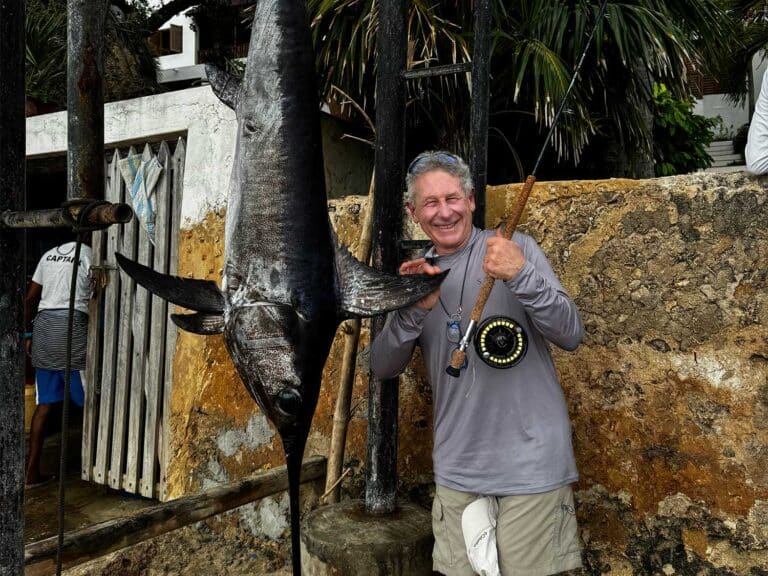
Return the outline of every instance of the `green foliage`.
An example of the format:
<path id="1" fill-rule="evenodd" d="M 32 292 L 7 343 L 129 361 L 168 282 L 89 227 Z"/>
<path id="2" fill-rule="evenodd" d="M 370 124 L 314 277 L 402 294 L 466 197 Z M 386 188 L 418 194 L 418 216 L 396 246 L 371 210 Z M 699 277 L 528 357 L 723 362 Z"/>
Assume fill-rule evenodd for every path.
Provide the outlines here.
<path id="1" fill-rule="evenodd" d="M 567 106 L 554 133 L 552 144 L 558 159 L 577 161 L 592 139 L 610 134 L 630 148 L 649 150 L 651 135 L 648 110 L 652 99 L 652 80 L 662 81 L 677 98 L 687 96 L 686 62 L 698 54 L 699 46 L 716 49 L 731 40 L 729 20 L 714 0 L 610 0 Z M 492 34 L 490 135 L 507 147 L 511 142 L 522 155 L 532 156 L 553 121 L 555 111 L 566 90 L 574 68 L 599 11 L 600 0 L 491 0 Z M 373 102 L 379 0 L 308 0 L 324 97 L 333 100 L 335 86 L 363 106 L 369 116 L 374 115 Z M 471 61 L 473 18 L 473 2 L 416 0 L 408 4 L 409 67 Z M 409 83 L 410 124 L 421 138 L 430 131 L 434 138 L 430 144 L 462 151 L 468 132 L 468 111 L 471 98 L 467 74 L 447 78 L 427 79 Z"/>
<path id="2" fill-rule="evenodd" d="M 733 24 L 734 30 L 727 42 L 721 49 L 706 51 L 698 64 L 701 69 L 717 79 L 721 92 L 728 94 L 730 101 L 737 104 L 748 102 L 752 83 L 761 80 L 752 76 L 754 56 L 768 46 L 768 18 L 766 18 L 766 0 L 718 0 L 726 10 Z"/>
<path id="3" fill-rule="evenodd" d="M 146 22 L 151 14 L 146 7 L 146 0 L 138 0 L 127 13 L 114 5 L 108 6 L 105 27 L 104 101 L 119 100 L 143 95 L 159 91 L 156 80 L 156 63 L 146 38 L 151 31 L 146 29 Z M 26 0 L 26 61 L 25 90 L 26 96 L 42 103 L 52 104 L 60 108 L 66 106 L 67 26 L 67 0 Z"/>
<path id="4" fill-rule="evenodd" d="M 27 96 L 43 103 L 61 104 L 66 102 L 66 40 L 67 36 L 66 21 L 66 11 L 61 9 L 61 6 L 49 3 L 42 0 L 28 0 L 26 7 L 26 24 L 25 28 L 26 42 L 26 63 L 25 92 Z"/>
<path id="5" fill-rule="evenodd" d="M 687 173 L 709 167 L 712 163 L 712 159 L 706 151 L 706 146 L 710 144 L 718 124 L 717 118 L 707 118 L 693 113 L 694 99 L 676 99 L 664 84 L 654 84 L 654 149 L 655 171 L 657 176 L 664 176 Z"/>

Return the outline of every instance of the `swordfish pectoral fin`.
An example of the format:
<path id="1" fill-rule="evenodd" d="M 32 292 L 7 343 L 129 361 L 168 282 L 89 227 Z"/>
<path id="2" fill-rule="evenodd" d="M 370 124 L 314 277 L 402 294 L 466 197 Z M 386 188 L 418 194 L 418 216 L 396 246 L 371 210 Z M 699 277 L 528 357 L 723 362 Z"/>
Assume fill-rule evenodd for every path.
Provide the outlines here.
<path id="1" fill-rule="evenodd" d="M 193 314 L 172 314 L 171 319 L 181 329 L 195 334 L 204 335 L 213 335 L 222 333 L 224 328 L 224 320 L 222 314 L 216 314 L 197 313 Z"/>
<path id="2" fill-rule="evenodd" d="M 223 315 L 224 305 L 224 298 L 215 282 L 207 280 L 187 279 L 160 273 L 148 267 L 133 261 L 116 252 L 115 256 L 120 267 L 139 284 L 154 294 L 174 304 L 200 312 L 210 316 L 217 315 Z"/>
<path id="3" fill-rule="evenodd" d="M 366 317 L 381 314 L 410 305 L 437 289 L 449 270 L 436 275 L 409 275 L 401 276 L 380 272 L 360 262 L 343 246 L 336 246 L 336 264 L 337 284 L 339 291 L 339 305 L 344 315 Z"/>
<path id="4" fill-rule="evenodd" d="M 214 92 L 221 101 L 233 110 L 236 110 L 241 91 L 241 80 L 214 65 L 209 63 L 205 65 L 206 74 Z"/>

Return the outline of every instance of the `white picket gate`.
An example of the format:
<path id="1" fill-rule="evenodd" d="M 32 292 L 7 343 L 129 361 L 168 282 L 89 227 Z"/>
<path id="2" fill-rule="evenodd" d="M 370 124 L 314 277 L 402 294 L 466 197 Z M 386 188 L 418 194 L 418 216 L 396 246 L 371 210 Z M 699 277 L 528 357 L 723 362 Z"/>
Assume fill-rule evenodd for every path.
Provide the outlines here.
<path id="1" fill-rule="evenodd" d="M 168 456 L 168 425 L 173 354 L 176 340 L 176 327 L 168 318 L 174 307 L 147 292 L 117 267 L 114 253 L 118 252 L 160 272 L 176 275 L 185 152 L 185 141 L 179 138 L 172 153 L 166 141 L 155 147 L 157 158 L 163 169 L 153 194 L 156 210 L 154 247 L 147 232 L 134 218 L 129 224 L 112 226 L 105 231 L 95 233 L 93 240 L 93 271 L 97 290 L 90 309 L 88 353 L 86 376 L 88 387 L 83 423 L 82 478 L 117 489 L 153 498 L 165 499 Z M 121 176 L 118 163 L 127 154 L 116 149 L 107 167 L 105 196 L 108 201 L 131 203 L 130 194 Z M 142 160 L 147 162 L 155 152 L 148 143 L 143 149 Z M 137 152 L 131 147 L 126 153 L 132 155 Z"/>

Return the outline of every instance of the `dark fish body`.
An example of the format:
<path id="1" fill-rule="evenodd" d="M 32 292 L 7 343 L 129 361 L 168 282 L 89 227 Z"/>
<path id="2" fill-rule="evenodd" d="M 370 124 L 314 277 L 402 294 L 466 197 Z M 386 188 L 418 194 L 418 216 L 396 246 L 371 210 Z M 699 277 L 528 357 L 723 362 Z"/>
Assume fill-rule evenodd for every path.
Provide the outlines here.
<path id="1" fill-rule="evenodd" d="M 266 415 L 282 430 L 304 425 L 310 419 L 320 386 L 302 387 L 302 382 L 317 378 L 329 351 L 337 321 L 334 272 L 334 252 L 328 220 L 314 61 L 305 1 L 262 0 L 256 4 L 246 70 L 234 106 L 237 115 L 238 137 L 229 196 L 225 240 L 225 265 L 223 278 L 225 342 L 243 381 Z M 216 90 L 215 72 L 210 76 Z"/>
<path id="2" fill-rule="evenodd" d="M 392 276 L 377 272 L 355 260 L 345 248 L 337 246 L 328 221 L 315 64 L 305 0 L 259 0 L 256 4 L 245 74 L 241 81 L 215 68 L 208 68 L 208 77 L 219 98 L 237 112 L 237 143 L 228 198 L 225 238 L 225 262 L 221 290 L 212 282 L 165 276 L 117 255 L 121 267 L 151 292 L 198 313 L 172 316 L 181 328 L 200 334 L 223 333 L 226 345 L 245 387 L 281 435 L 289 471 L 294 576 L 300 576 L 299 501 L 299 479 L 302 457 L 320 389 L 322 370 L 339 322 L 347 317 L 379 314 L 411 304 L 436 289 L 444 276 Z"/>

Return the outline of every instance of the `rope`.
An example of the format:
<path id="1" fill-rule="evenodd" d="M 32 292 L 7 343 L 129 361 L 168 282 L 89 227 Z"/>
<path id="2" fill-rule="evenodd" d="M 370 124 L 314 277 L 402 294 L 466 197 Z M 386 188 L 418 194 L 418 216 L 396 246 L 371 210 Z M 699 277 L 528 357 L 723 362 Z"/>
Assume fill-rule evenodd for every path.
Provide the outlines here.
<path id="1" fill-rule="evenodd" d="M 57 517 L 58 521 L 58 539 L 56 561 L 56 576 L 60 576 L 62 568 L 62 556 L 64 536 L 64 521 L 65 489 L 64 484 L 67 462 L 67 445 L 69 429 L 69 409 L 71 382 L 71 371 L 72 341 L 74 310 L 77 288 L 78 272 L 82 242 L 80 233 L 104 228 L 106 226 L 89 226 L 85 224 L 89 213 L 98 206 L 105 205 L 107 201 L 99 200 L 78 199 L 65 202 L 62 207 L 81 206 L 76 222 L 70 212 L 66 211 L 72 221 L 72 231 L 78 234 L 76 245 L 71 279 L 68 318 L 64 388 L 64 397 L 62 407 L 62 420 L 60 452 Z"/>

